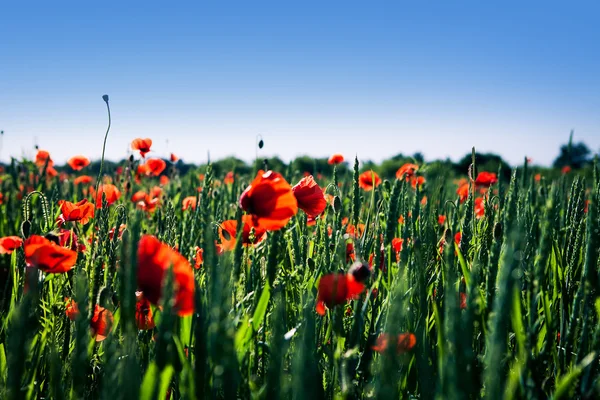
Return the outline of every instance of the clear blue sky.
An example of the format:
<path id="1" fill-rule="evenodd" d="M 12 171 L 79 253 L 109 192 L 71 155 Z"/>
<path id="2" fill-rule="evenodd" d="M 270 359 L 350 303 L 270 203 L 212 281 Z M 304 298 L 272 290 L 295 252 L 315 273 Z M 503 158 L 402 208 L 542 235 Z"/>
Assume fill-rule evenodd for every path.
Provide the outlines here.
<path id="1" fill-rule="evenodd" d="M 334 152 L 376 161 L 400 153 L 424 152 L 427 159 L 464 156 L 474 144 L 481 151 L 495 151 L 513 163 L 519 163 L 526 154 L 542 165 L 550 163 L 572 130 L 596 152 L 600 149 L 600 10 L 599 2 L 498 2 L 486 1 L 388 2 L 215 2 L 212 6 L 180 2 L 33 2 L 7 1 L 0 4 L 0 126 L 5 132 L 0 158 L 34 154 L 33 143 L 49 151 L 58 163 L 76 154 L 99 158 L 107 118 L 101 94 L 110 94 L 114 128 L 108 140 L 107 157 L 114 160 L 127 156 L 128 142 L 137 137 L 152 137 L 157 156 L 166 156 L 172 151 L 191 163 L 205 161 L 208 150 L 214 159 L 233 154 L 247 161 L 255 157 L 255 136 L 260 133 L 265 141 L 264 156 L 278 154 L 286 161 L 300 154 L 327 156 Z"/>

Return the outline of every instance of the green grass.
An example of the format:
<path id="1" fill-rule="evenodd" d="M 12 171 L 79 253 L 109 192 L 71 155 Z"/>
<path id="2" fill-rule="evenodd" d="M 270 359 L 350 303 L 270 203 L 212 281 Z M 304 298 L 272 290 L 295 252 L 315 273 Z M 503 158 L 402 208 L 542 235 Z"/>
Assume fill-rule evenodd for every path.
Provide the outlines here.
<path id="1" fill-rule="evenodd" d="M 27 398 L 162 399 L 168 394 L 173 398 L 348 399 L 388 398 L 493 399 L 593 398 L 600 396 L 600 294 L 598 290 L 600 245 L 600 184 L 597 165 L 585 181 L 577 172 L 537 183 L 525 168 L 514 169 L 510 182 L 502 181 L 491 187 L 483 218 L 476 218 L 474 196 L 481 196 L 474 188 L 465 203 L 457 200 L 455 178 L 465 178 L 422 165 L 418 173 L 427 179 L 418 191 L 402 180 L 386 181 L 369 193 L 357 186 L 361 167 L 356 160 L 353 171 L 338 169 L 318 182 L 334 199 L 311 227 L 301 210 L 281 231 L 271 232 L 257 246 L 241 246 L 241 239 L 233 251 L 217 254 L 218 224 L 227 219 L 241 220 L 238 198 L 254 176 L 242 173 L 231 186 L 220 182 L 225 176 L 214 176 L 209 165 L 201 182 L 198 169 L 181 176 L 173 166 L 158 209 L 146 214 L 130 201 L 131 193 L 158 185 L 158 178 L 133 179 L 137 161 L 126 163 L 122 176 L 104 171 L 124 193 L 117 203 L 96 212 L 95 220 L 86 225 L 66 223 L 86 245 L 73 270 L 66 274 L 28 275 L 22 248 L 0 258 L 0 398 L 15 399 Z M 154 235 L 194 262 L 196 245 L 205 250 L 203 267 L 194 271 L 196 284 L 195 314 L 179 318 L 173 310 L 172 274 L 167 274 L 161 307 L 152 306 L 157 327 L 148 332 L 136 329 L 136 255 L 138 239 L 145 233 Z M 59 200 L 78 201 L 85 197 L 81 187 L 47 176 L 31 163 L 14 161 L 1 178 L 0 233 L 4 236 L 44 235 L 55 228 Z M 324 274 L 350 269 L 346 258 L 347 224 L 365 224 L 364 233 L 353 240 L 358 259 L 366 261 L 373 255 L 373 271 L 360 298 L 329 309 L 324 317 L 315 312 L 318 279 Z M 114 314 L 112 330 L 105 341 L 96 342 L 89 331 L 91 312 L 98 303 Z M 372 349 L 381 332 L 394 336 L 407 331 L 416 335 L 416 347 L 398 353 L 393 346 L 380 354 Z M 65 316 L 65 296 L 76 300 L 80 313 L 74 322 Z M 182 198 L 198 195 L 197 210 L 181 211 Z M 302 171 L 290 169 L 278 171 L 293 185 L 301 179 Z M 395 237 L 405 239 L 398 257 L 390 244 Z M 122 237 L 107 233 L 123 224 L 128 226 Z M 454 234 L 461 231 L 463 239 L 455 245 Z M 447 217 L 444 226 L 438 223 L 439 214 Z M 461 307 L 461 293 L 466 297 L 466 307 Z"/>

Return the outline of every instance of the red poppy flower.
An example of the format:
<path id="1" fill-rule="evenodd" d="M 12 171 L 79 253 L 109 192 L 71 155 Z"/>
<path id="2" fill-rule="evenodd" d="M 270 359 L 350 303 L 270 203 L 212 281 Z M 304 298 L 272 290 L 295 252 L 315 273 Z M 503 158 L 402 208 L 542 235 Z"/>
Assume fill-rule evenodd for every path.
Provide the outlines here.
<path id="1" fill-rule="evenodd" d="M 536 173 L 538 174 L 535 174 L 534 179 L 536 182 L 540 182 L 542 177 L 540 173 Z"/>
<path id="2" fill-rule="evenodd" d="M 196 209 L 197 205 L 197 197 L 195 196 L 188 196 L 182 200 L 182 210 L 184 211 L 189 209 L 194 210 Z"/>
<path id="3" fill-rule="evenodd" d="M 179 315 L 184 316 L 192 314 L 194 310 L 194 295 L 195 289 L 193 272 L 190 263 L 181 254 L 153 236 L 149 235 L 143 235 L 138 244 L 138 267 L 137 280 L 139 289 L 143 292 L 145 297 L 153 304 L 158 304 L 162 294 L 162 287 L 165 274 L 172 265 L 175 283 L 175 306 Z"/>
<path id="4" fill-rule="evenodd" d="M 396 173 L 396 178 L 399 180 L 405 179 L 408 181 L 415 173 L 419 168 L 419 166 L 415 164 L 411 163 L 406 163 L 399 168 Z"/>
<path id="5" fill-rule="evenodd" d="M 475 181 L 476 186 L 481 187 L 489 187 L 498 182 L 498 179 L 496 173 L 492 173 L 483 171 L 479 173 Z"/>
<path id="6" fill-rule="evenodd" d="M 152 140 L 148 138 L 145 139 L 139 138 L 133 140 L 131 144 L 131 148 L 134 150 L 138 150 L 139 151 L 141 156 L 145 158 L 145 155 L 149 152 L 152 145 Z"/>
<path id="7" fill-rule="evenodd" d="M 111 311 L 107 309 L 96 304 L 93 315 L 90 322 L 92 333 L 95 337 L 96 343 L 104 340 L 112 330 L 113 320 L 113 315 Z"/>
<path id="8" fill-rule="evenodd" d="M 460 303 L 460 309 L 462 310 L 467 308 L 467 297 L 466 293 L 462 292 L 459 293 Z"/>
<path id="9" fill-rule="evenodd" d="M 485 213 L 484 199 L 482 198 L 476 198 L 475 201 L 475 212 L 476 218 L 480 219 L 480 218 L 484 217 Z"/>
<path id="10" fill-rule="evenodd" d="M 237 220 L 226 220 L 221 223 L 219 227 L 220 247 L 220 251 L 229 251 L 235 248 L 237 237 Z M 260 228 L 254 227 L 254 240 L 250 241 L 250 234 L 252 227 L 252 217 L 248 215 L 244 215 L 242 218 L 243 227 L 242 238 L 242 243 L 246 246 L 250 244 L 257 244 L 263 240 L 266 236 L 266 230 Z"/>
<path id="11" fill-rule="evenodd" d="M 75 321 L 79 313 L 78 307 L 76 302 L 72 299 L 64 297 L 65 305 L 65 312 L 67 316 L 71 321 Z"/>
<path id="12" fill-rule="evenodd" d="M 346 244 L 345 255 L 346 253 L 346 263 L 350 262 L 351 261 L 355 261 L 355 253 L 354 246 L 352 241 L 348 241 Z"/>
<path id="13" fill-rule="evenodd" d="M 381 184 L 381 180 L 377 173 L 371 170 L 362 173 L 359 177 L 359 186 L 366 191 L 370 191 Z"/>
<path id="14" fill-rule="evenodd" d="M 440 225 L 444 225 L 444 224 L 446 220 L 446 216 L 444 215 L 439 215 L 438 218 L 438 224 Z"/>
<path id="15" fill-rule="evenodd" d="M 395 339 L 396 351 L 398 355 L 403 354 L 413 349 L 416 344 L 416 336 L 411 333 L 401 333 Z M 375 351 L 379 353 L 385 353 L 388 348 L 389 343 L 391 338 L 389 334 L 382 333 L 378 337 L 376 343 L 372 348 Z"/>
<path id="16" fill-rule="evenodd" d="M 349 300 L 357 298 L 364 289 L 365 285 L 357 281 L 352 274 L 340 273 L 331 273 L 321 277 L 319 281 L 317 299 L 316 310 L 319 315 L 325 315 L 326 310 L 325 306 L 330 308 L 336 305 L 343 304 Z"/>
<path id="17" fill-rule="evenodd" d="M 141 190 L 139 191 L 138 191 L 132 195 L 131 200 L 132 202 L 137 203 L 141 201 L 144 201 L 148 195 L 143 191 Z"/>
<path id="18" fill-rule="evenodd" d="M 118 238 L 121 238 L 125 229 L 127 228 L 126 224 L 121 224 L 119 227 L 118 234 Z M 116 228 L 117 227 L 113 227 L 109 232 L 109 239 L 111 239 L 112 241 Z"/>
<path id="19" fill-rule="evenodd" d="M 202 266 L 203 262 L 203 249 L 197 246 L 195 248 L 196 253 L 195 258 L 195 263 L 194 265 L 195 269 L 199 269 Z"/>
<path id="20" fill-rule="evenodd" d="M 462 183 L 457 190 L 457 194 L 459 195 L 460 201 L 460 202 L 464 202 L 468 197 L 470 189 L 470 187 L 468 183 Z"/>
<path id="21" fill-rule="evenodd" d="M 68 164 L 73 170 L 78 171 L 82 169 L 90 164 L 90 160 L 87 157 L 80 155 L 72 157 L 68 160 Z"/>
<path id="22" fill-rule="evenodd" d="M 400 254 L 398 254 L 402 251 L 403 247 L 403 239 L 401 238 L 393 238 L 391 244 L 393 249 L 396 254 L 397 261 L 399 260 Z"/>
<path id="23" fill-rule="evenodd" d="M 564 166 L 561 170 L 561 172 L 564 176 L 565 175 L 571 172 L 572 168 L 571 167 L 567 165 L 568 166 Z"/>
<path id="24" fill-rule="evenodd" d="M 148 195 L 144 200 L 140 201 L 136 204 L 137 207 L 142 210 L 148 212 L 152 212 L 158 207 L 160 203 L 160 199 L 158 198 L 150 198 Z"/>
<path id="25" fill-rule="evenodd" d="M 298 207 L 296 199 L 289 184 L 285 180 L 282 175 L 276 172 L 270 171 L 265 172 L 260 170 L 253 182 L 245 189 L 240 198 L 240 207 L 252 216 L 252 225 L 261 230 L 278 230 L 285 226 L 290 219 L 297 213 Z"/>
<path id="26" fill-rule="evenodd" d="M 49 240 L 41 236 L 33 235 L 25 241 L 24 247 L 26 264 L 29 266 L 36 267 L 47 273 L 65 273 L 73 268 L 77 260 L 77 252 L 60 246 Z"/>
<path id="27" fill-rule="evenodd" d="M 234 173 L 231 171 L 229 171 L 226 175 L 223 182 L 226 184 L 233 184 L 234 182 Z"/>
<path id="28" fill-rule="evenodd" d="M 12 254 L 13 251 L 22 246 L 23 241 L 20 237 L 14 236 L 4 237 L 0 238 L 0 255 L 5 254 Z"/>
<path id="29" fill-rule="evenodd" d="M 151 158 L 153 159 L 148 159 L 145 164 L 147 169 L 146 171 L 146 175 L 151 175 L 158 176 L 164 171 L 166 167 L 166 163 L 164 160 L 156 158 Z"/>
<path id="30" fill-rule="evenodd" d="M 302 178 L 299 183 L 292 187 L 292 191 L 297 201 L 298 207 L 304 211 L 309 218 L 314 218 L 321 214 L 325 210 L 327 203 L 322 190 L 315 181 L 311 174 L 307 177 Z"/>
<path id="31" fill-rule="evenodd" d="M 337 154 L 333 154 L 329 159 L 327 163 L 331 165 L 343 163 L 344 159 L 343 155 L 336 153 Z"/>
<path id="32" fill-rule="evenodd" d="M 176 163 L 179 159 L 180 158 L 173 153 L 171 153 L 170 156 L 170 160 L 172 163 Z"/>
<path id="33" fill-rule="evenodd" d="M 166 186 L 170 181 L 169 177 L 165 175 L 161 175 L 163 176 L 160 176 L 159 181 L 161 186 Z"/>
<path id="34" fill-rule="evenodd" d="M 54 167 L 48 166 L 46 170 L 46 174 L 47 176 L 52 178 L 58 176 L 58 173 Z"/>
<path id="35" fill-rule="evenodd" d="M 135 292 L 137 301 L 136 304 L 136 325 L 139 330 L 151 330 L 156 326 L 153 318 L 153 314 L 150 302 L 144 297 L 143 292 Z"/>
<path id="36" fill-rule="evenodd" d="M 4 196 L 1 192 L 0 195 L 0 205 L 3 204 Z"/>
<path id="37" fill-rule="evenodd" d="M 422 176 L 417 176 L 419 177 L 414 176 L 410 178 L 411 187 L 415 190 L 417 186 L 421 187 L 425 182 L 425 178 Z"/>
<path id="38" fill-rule="evenodd" d="M 73 180 L 74 185 L 84 184 L 88 184 L 92 182 L 92 177 L 85 175 L 81 176 L 80 176 L 74 179 L 74 182 Z"/>
<path id="39" fill-rule="evenodd" d="M 587 198 L 584 203 L 584 213 L 588 213 L 589 204 L 589 200 Z"/>
<path id="40" fill-rule="evenodd" d="M 61 214 L 58 218 L 60 226 L 65 222 L 79 222 L 84 225 L 88 223 L 90 219 L 94 217 L 94 206 L 91 202 L 90 204 L 86 198 L 76 203 L 72 203 L 68 201 L 58 201 L 61 208 Z"/>
<path id="41" fill-rule="evenodd" d="M 47 162 L 48 167 L 52 167 L 54 163 L 53 162 L 50 157 L 50 155 L 48 151 L 42 150 L 38 150 L 37 155 L 36 153 L 35 164 L 39 167 L 43 167 Z"/>
<path id="42" fill-rule="evenodd" d="M 121 196 L 121 192 L 114 185 L 110 184 L 104 184 L 100 185 L 98 191 L 96 195 L 96 208 L 102 208 L 102 201 L 103 193 L 106 197 L 107 205 L 109 206 L 116 202 Z"/>

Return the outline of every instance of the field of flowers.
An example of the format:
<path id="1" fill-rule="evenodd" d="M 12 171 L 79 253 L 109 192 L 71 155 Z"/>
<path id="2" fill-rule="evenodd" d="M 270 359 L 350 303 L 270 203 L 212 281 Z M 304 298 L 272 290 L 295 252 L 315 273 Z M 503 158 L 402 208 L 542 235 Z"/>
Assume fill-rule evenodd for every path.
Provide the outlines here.
<path id="1" fill-rule="evenodd" d="M 201 398 L 387 399 L 410 398 L 432 399 L 593 398 L 600 397 L 600 307 L 599 276 L 600 230 L 600 178 L 596 163 L 581 170 L 532 172 L 526 160 L 505 182 L 502 171 L 482 171 L 475 162 L 460 175 L 430 168 L 428 164 L 405 163 L 390 181 L 337 153 L 329 159 L 333 173 L 310 175 L 289 165 L 285 170 L 258 169 L 247 175 L 231 171 L 217 175 L 211 165 L 181 174 L 174 154 L 170 161 L 154 157 L 152 140 L 140 138 L 132 141 L 133 156 L 115 168 L 101 168 L 96 177 L 85 174 L 90 162 L 85 156 L 73 156 L 63 173 L 56 170 L 50 153 L 39 149 L 35 160 L 14 160 L 0 174 L 0 398 L 186 399 Z"/>

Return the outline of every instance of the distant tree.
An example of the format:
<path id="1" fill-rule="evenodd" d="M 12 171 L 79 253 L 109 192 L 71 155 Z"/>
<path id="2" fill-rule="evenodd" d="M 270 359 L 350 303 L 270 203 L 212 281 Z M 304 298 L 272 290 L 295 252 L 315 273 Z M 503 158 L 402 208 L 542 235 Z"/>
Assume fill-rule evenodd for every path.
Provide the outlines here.
<path id="1" fill-rule="evenodd" d="M 568 144 L 562 145 L 560 149 L 560 155 L 554 160 L 553 165 L 556 168 L 561 168 L 568 165 L 572 168 L 578 169 L 583 167 L 583 166 L 591 161 L 591 152 L 585 143 L 581 142 L 573 144 L 573 131 L 571 131 L 570 138 Z"/>
<path id="2" fill-rule="evenodd" d="M 511 171 L 510 165 L 499 155 L 492 153 L 476 153 L 475 158 L 477 171 L 497 172 L 500 166 L 501 168 L 501 178 L 510 179 Z M 455 164 L 454 163 L 454 168 L 457 174 L 461 176 L 466 176 L 469 168 L 472 162 L 472 157 L 471 153 L 468 153 Z"/>

